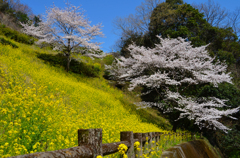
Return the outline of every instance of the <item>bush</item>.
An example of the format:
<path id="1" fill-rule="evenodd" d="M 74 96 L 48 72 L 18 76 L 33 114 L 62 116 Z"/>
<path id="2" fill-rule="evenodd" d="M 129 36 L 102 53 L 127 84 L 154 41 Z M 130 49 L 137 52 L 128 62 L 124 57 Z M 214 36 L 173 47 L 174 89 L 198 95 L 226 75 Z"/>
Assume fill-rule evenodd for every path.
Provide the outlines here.
<path id="1" fill-rule="evenodd" d="M 18 48 L 18 46 L 10 41 L 3 38 L 0 38 L 0 43 L 4 45 L 9 45 L 13 47 L 14 48 Z"/>
<path id="2" fill-rule="evenodd" d="M 73 59 L 70 64 L 70 70 L 73 72 L 77 73 L 82 74 L 89 77 L 99 77 L 101 72 L 101 65 L 97 63 L 93 64 L 88 63 L 80 62 L 74 59 Z"/>
<path id="3" fill-rule="evenodd" d="M 30 37 L 22 33 L 20 33 L 17 31 L 13 30 L 9 28 L 4 25 L 0 25 L 0 34 L 5 36 L 16 41 L 16 42 L 32 45 L 34 42 L 34 38 L 32 37 Z"/>
<path id="4" fill-rule="evenodd" d="M 114 56 L 112 55 L 108 55 L 103 58 L 103 62 L 107 65 L 111 65 L 114 60 Z"/>
<path id="5" fill-rule="evenodd" d="M 99 63 L 91 64 L 92 63 L 79 62 L 79 61 L 75 59 L 72 59 L 71 63 L 70 61 L 70 71 L 71 71 L 78 74 L 82 74 L 89 77 L 99 77 L 101 73 L 102 69 L 101 70 L 101 65 Z M 38 54 L 38 58 L 42 59 L 46 61 L 50 64 L 54 66 L 62 66 L 66 68 L 67 62 L 66 58 L 63 54 L 59 53 L 56 55 L 48 54 L 44 54 L 36 53 Z"/>
<path id="6" fill-rule="evenodd" d="M 226 157 L 233 158 L 238 158 L 238 157 L 240 154 L 240 132 L 239 128 L 240 126 L 236 125 L 232 127 L 232 129 L 228 134 L 217 132 L 216 135 L 219 142 L 220 148 L 224 153 L 225 154 L 227 153 Z"/>

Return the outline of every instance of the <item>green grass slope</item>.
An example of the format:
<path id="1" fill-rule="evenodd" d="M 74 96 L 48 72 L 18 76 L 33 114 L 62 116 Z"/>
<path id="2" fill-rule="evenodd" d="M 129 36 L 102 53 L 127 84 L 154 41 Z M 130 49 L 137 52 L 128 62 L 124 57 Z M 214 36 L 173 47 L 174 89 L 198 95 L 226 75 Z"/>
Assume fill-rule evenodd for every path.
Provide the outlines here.
<path id="1" fill-rule="evenodd" d="M 121 91 L 109 86 L 108 82 L 102 77 L 91 78 L 72 73 L 66 73 L 63 67 L 57 67 L 46 63 L 36 56 L 40 54 L 56 54 L 57 52 L 40 48 L 36 46 L 32 45 L 21 44 L 3 36 L 1 36 L 18 47 L 13 48 L 12 46 L 0 44 L 0 153 L 1 157 L 6 157 L 44 151 L 50 151 L 77 146 L 77 130 L 81 128 L 85 129 L 94 128 L 103 128 L 103 143 L 110 143 L 120 141 L 120 131 L 146 132 L 169 132 L 158 127 L 170 127 L 168 121 L 157 115 L 153 109 L 146 109 L 136 110 L 136 106 L 132 104 L 133 100 L 126 95 Z"/>

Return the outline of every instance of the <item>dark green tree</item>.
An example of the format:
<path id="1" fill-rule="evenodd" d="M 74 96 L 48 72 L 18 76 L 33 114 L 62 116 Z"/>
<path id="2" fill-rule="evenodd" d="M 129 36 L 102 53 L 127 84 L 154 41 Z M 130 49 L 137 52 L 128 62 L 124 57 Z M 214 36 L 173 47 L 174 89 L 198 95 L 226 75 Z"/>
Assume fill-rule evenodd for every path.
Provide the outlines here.
<path id="1" fill-rule="evenodd" d="M 129 45 L 134 43 L 140 46 L 150 46 L 151 42 L 150 36 L 140 34 L 134 33 L 136 34 L 133 34 L 128 38 L 124 40 L 122 39 L 119 47 L 121 48 L 120 55 L 126 57 L 127 59 L 130 55 L 130 53 L 128 49 L 127 49 Z"/>
<path id="2" fill-rule="evenodd" d="M 216 55 L 220 61 L 226 60 L 229 65 L 235 63 L 235 59 L 239 58 L 240 54 L 240 46 L 238 42 L 237 43 L 238 38 L 233 32 L 231 27 L 225 29 L 211 26 L 205 19 L 203 19 L 204 15 L 190 5 L 185 3 L 186 4 L 177 5 L 176 9 L 173 9 L 172 5 L 175 3 L 160 3 L 154 10 L 152 14 L 151 19 L 149 26 L 149 36 L 151 36 L 152 48 L 155 42 L 156 44 L 158 39 L 155 35 L 161 35 L 164 39 L 168 36 L 172 38 L 180 37 L 185 38 L 190 41 L 193 47 L 197 47 L 211 43 L 207 48 L 207 49 L 213 56 Z"/>
<path id="3" fill-rule="evenodd" d="M 1 12 L 5 13 L 9 8 L 9 4 L 4 1 L 5 0 L 0 0 L 0 12 Z"/>
<path id="4" fill-rule="evenodd" d="M 33 21 L 35 27 L 39 26 L 39 24 L 41 21 L 40 17 L 38 16 L 34 16 Z"/>
<path id="5" fill-rule="evenodd" d="M 16 21 L 24 23 L 26 23 L 29 19 L 28 15 L 20 11 L 18 11 L 15 13 Z"/>
<path id="6" fill-rule="evenodd" d="M 166 0 L 166 3 L 170 4 L 170 6 L 174 9 L 176 9 L 178 6 L 179 5 L 183 4 L 183 0 Z"/>

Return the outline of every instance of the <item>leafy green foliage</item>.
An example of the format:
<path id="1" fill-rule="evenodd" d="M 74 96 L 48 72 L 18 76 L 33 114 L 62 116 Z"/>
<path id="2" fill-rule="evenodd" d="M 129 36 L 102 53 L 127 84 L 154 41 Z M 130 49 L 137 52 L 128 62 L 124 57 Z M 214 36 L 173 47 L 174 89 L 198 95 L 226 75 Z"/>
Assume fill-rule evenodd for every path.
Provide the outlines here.
<path id="1" fill-rule="evenodd" d="M 4 25 L 0 25 L 0 34 L 5 36 L 16 41 L 16 42 L 32 45 L 34 42 L 34 38 L 28 36 L 22 33 L 20 33 L 17 31 L 13 30 L 9 28 Z"/>
<path id="2" fill-rule="evenodd" d="M 114 56 L 112 55 L 108 55 L 106 56 L 102 59 L 105 64 L 107 65 L 111 65 L 114 60 Z"/>
<path id="3" fill-rule="evenodd" d="M 173 4 L 169 2 L 170 3 L 162 3 L 157 6 L 154 10 L 151 16 L 151 20 L 149 26 L 149 30 L 152 44 L 149 45 L 153 46 L 153 44 L 159 42 L 155 35 L 161 35 L 164 39 L 168 36 L 172 38 L 180 37 L 185 38 L 190 41 L 193 47 L 197 47 L 211 43 L 206 49 L 211 53 L 212 56 L 216 56 L 221 62 L 225 60 L 229 66 L 237 61 L 235 61 L 240 55 L 240 46 L 237 40 L 237 36 L 233 32 L 231 27 L 224 29 L 211 26 L 205 19 L 203 19 L 204 15 L 190 5 L 185 3 L 186 4 L 178 5 L 174 4 L 175 7 L 173 7 Z"/>
<path id="4" fill-rule="evenodd" d="M 120 55 L 125 57 L 126 58 L 130 57 L 130 51 L 127 49 L 130 44 L 133 44 L 133 42 L 140 46 L 154 47 L 153 46 L 155 45 L 152 42 L 151 37 L 146 35 L 143 35 L 133 34 L 128 38 L 126 39 L 121 41 L 121 46 L 120 46 L 121 48 Z"/>
<path id="5" fill-rule="evenodd" d="M 17 20 L 18 21 L 23 23 L 27 23 L 29 19 L 29 17 L 27 16 L 28 15 L 19 11 L 14 14 Z"/>
<path id="6" fill-rule="evenodd" d="M 233 158 L 238 158 L 240 154 L 240 130 L 238 126 L 234 126 L 230 132 L 227 135 L 222 133 L 217 133 L 217 138 L 219 142 L 219 144 L 222 149 L 224 153 L 227 153 L 226 157 Z"/>
<path id="7" fill-rule="evenodd" d="M 97 63 L 93 64 L 90 63 L 80 62 L 78 60 L 72 59 L 70 67 L 70 71 L 71 71 L 78 74 L 83 74 L 84 76 L 93 77 L 99 77 L 101 73 L 102 70 L 101 65 Z M 67 66 L 67 61 L 65 56 L 63 54 L 59 53 L 55 55 L 51 54 L 41 54 L 37 52 L 36 53 L 38 54 L 38 58 L 42 59 L 47 62 L 51 65 L 56 66 L 61 66 L 65 67 L 66 64 Z"/>
<path id="8" fill-rule="evenodd" d="M 238 107 L 240 104 L 240 98 L 235 96 L 240 96 L 240 90 L 235 87 L 234 85 L 227 83 L 220 83 L 218 87 L 218 88 L 212 86 L 214 85 L 206 85 L 199 90 L 198 97 L 207 97 L 214 96 L 221 99 L 228 99 L 229 101 L 225 103 L 233 108 Z"/>
<path id="9" fill-rule="evenodd" d="M 205 21 L 207 20 L 203 19 L 204 15 L 203 14 L 198 12 L 199 11 L 188 4 L 177 5 L 179 6 L 174 9 L 171 4 L 167 3 L 160 3 L 157 8 L 155 8 L 151 16 L 151 21 L 149 25 L 150 36 L 154 39 L 153 43 L 156 43 L 157 39 L 155 36 L 161 34 L 162 37 L 165 38 L 169 35 L 171 38 L 175 38 L 179 37 L 186 38 L 191 41 L 191 37 L 194 37 L 199 36 L 203 34 L 205 29 L 204 26 L 210 27 L 210 25 Z M 205 43 L 204 41 L 200 41 L 195 38 L 195 41 L 192 41 L 193 46 L 196 47 L 200 46 Z M 199 39 L 203 40 L 202 39 L 201 36 Z"/>
<path id="10" fill-rule="evenodd" d="M 111 65 L 112 64 L 114 60 L 114 56 L 112 55 L 109 55 L 105 56 L 102 60 L 102 66 L 107 65 Z M 104 78 L 109 79 L 110 73 L 109 71 L 105 70 L 103 76 Z"/>
<path id="11" fill-rule="evenodd" d="M 178 5 L 179 5 L 183 4 L 183 0 L 166 0 L 166 4 L 167 3 L 171 5 L 173 9 L 176 9 Z"/>
<path id="12" fill-rule="evenodd" d="M 4 13 L 13 13 L 13 11 L 10 7 L 8 3 L 7 3 L 2 0 L 0 0 L 0 11 Z"/>
<path id="13" fill-rule="evenodd" d="M 18 48 L 18 46 L 10 41 L 0 37 L 0 43 L 4 45 L 9 45 L 13 47 L 14 48 Z"/>

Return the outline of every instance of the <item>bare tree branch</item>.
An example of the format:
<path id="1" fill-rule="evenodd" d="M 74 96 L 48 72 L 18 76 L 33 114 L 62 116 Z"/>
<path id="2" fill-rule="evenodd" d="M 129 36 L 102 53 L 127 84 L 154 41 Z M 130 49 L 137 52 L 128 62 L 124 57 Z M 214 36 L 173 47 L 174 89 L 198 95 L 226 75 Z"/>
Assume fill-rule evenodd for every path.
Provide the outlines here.
<path id="1" fill-rule="evenodd" d="M 231 13 L 224 8 L 222 9 L 218 3 L 215 4 L 214 1 L 210 0 L 208 0 L 208 3 L 202 3 L 198 5 L 194 3 L 192 4 L 191 4 L 194 8 L 198 9 L 200 13 L 204 13 L 206 21 L 213 26 L 223 28 L 225 29 L 231 26 L 234 32 L 238 37 L 240 36 L 239 31 L 240 33 L 239 19 L 240 21 L 240 8 L 234 9 L 236 10 L 232 13 Z"/>
<path id="2" fill-rule="evenodd" d="M 220 27 L 221 27 L 221 22 L 223 22 L 223 20 L 227 17 L 229 13 L 224 9 L 226 8 L 222 9 L 221 10 L 219 3 L 215 4 L 214 1 L 210 0 L 208 0 L 208 1 L 207 5 L 205 2 L 204 4 L 202 3 L 198 5 L 197 6 L 194 2 L 192 5 L 194 8 L 198 9 L 200 13 L 204 13 L 205 17 L 207 22 L 213 26 Z"/>
<path id="3" fill-rule="evenodd" d="M 116 34 L 122 36 L 122 38 L 127 38 L 131 35 L 136 33 L 139 34 L 143 34 L 147 32 L 148 30 L 148 25 L 150 22 L 150 17 L 152 13 L 152 12 L 157 5 L 161 3 L 162 0 L 145 0 L 145 2 L 142 2 L 141 5 L 136 7 L 136 12 L 133 16 L 133 14 L 131 14 L 127 17 L 122 18 L 120 17 L 116 17 L 113 21 L 112 23 L 116 30 L 120 30 L 120 34 L 116 32 L 113 32 Z"/>

